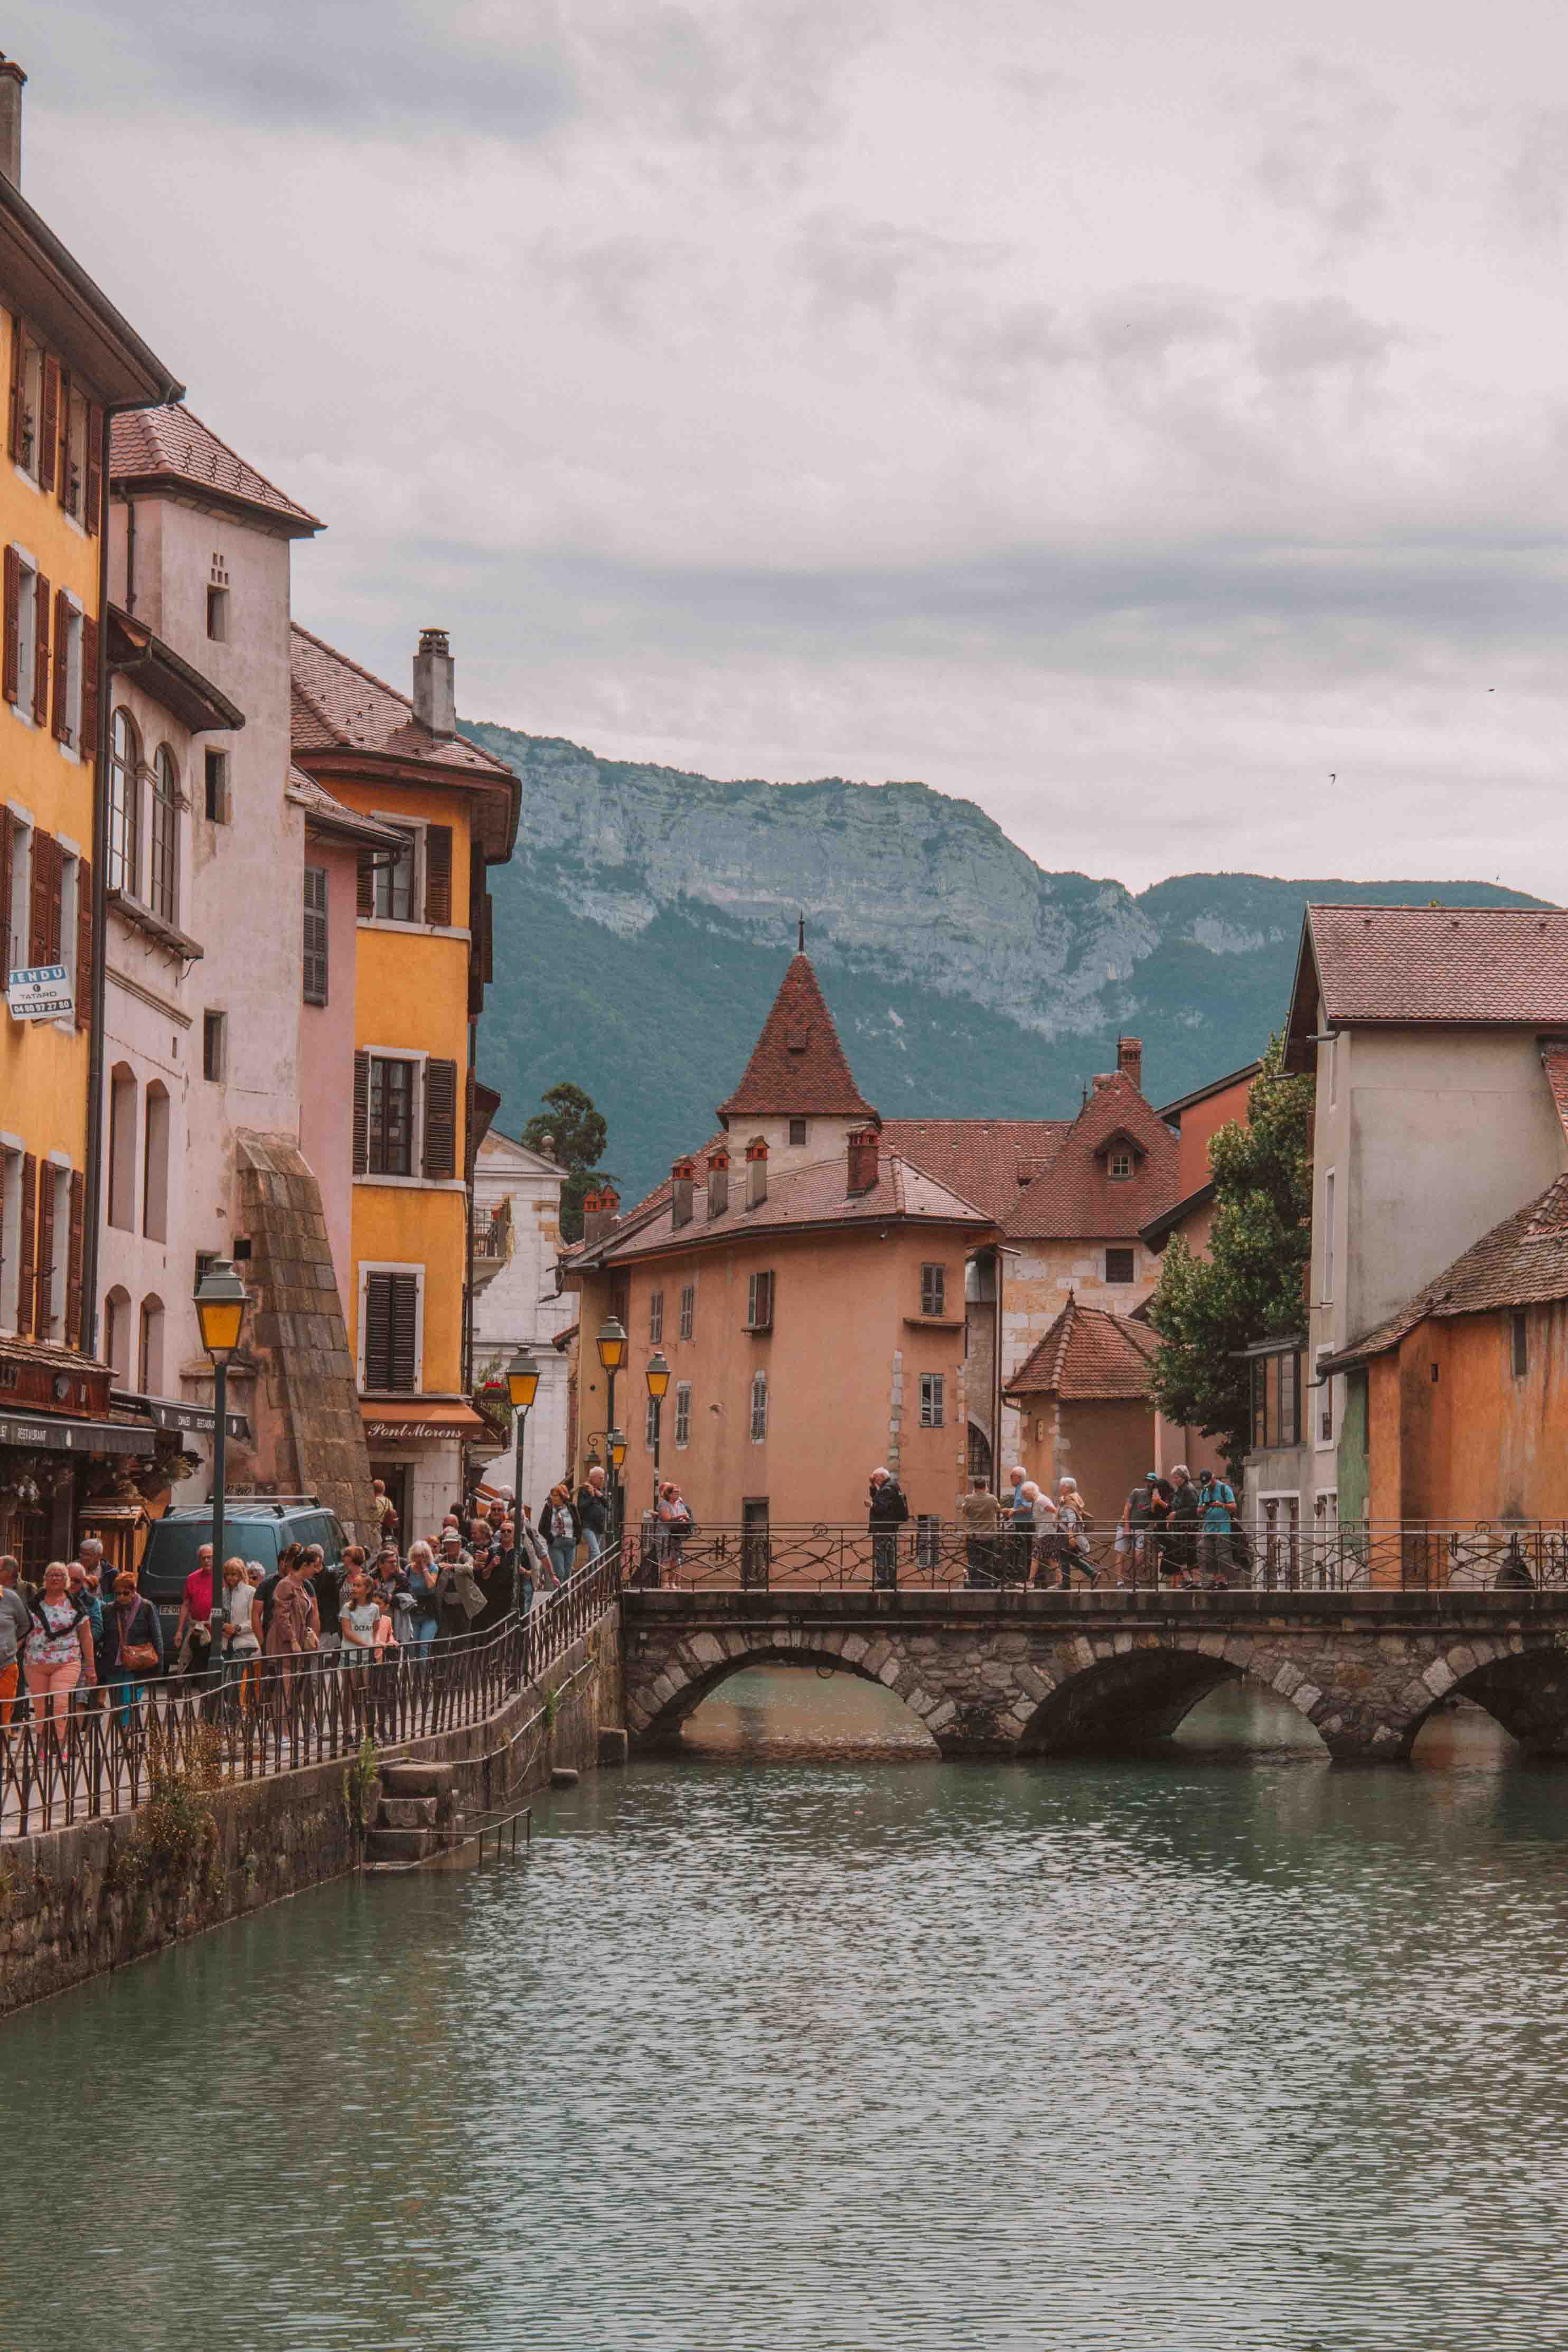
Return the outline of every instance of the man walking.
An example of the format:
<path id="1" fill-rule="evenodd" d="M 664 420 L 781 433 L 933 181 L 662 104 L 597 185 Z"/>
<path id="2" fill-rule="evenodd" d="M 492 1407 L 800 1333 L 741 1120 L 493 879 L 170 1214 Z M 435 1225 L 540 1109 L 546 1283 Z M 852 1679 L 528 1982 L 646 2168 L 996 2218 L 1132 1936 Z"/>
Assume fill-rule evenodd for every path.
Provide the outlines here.
<path id="1" fill-rule="evenodd" d="M 1186 1464 L 1177 1464 L 1172 1471 L 1174 1492 L 1170 1507 L 1166 1549 L 1172 1569 L 1188 1574 L 1196 1568 L 1196 1540 L 1202 1515 L 1199 1495 Z"/>
<path id="2" fill-rule="evenodd" d="M 895 1589 L 897 1582 L 897 1529 L 909 1520 L 908 1505 L 900 1486 L 885 1466 L 878 1466 L 871 1475 L 868 1501 L 868 1524 L 873 1544 L 873 1580 L 875 1589 Z"/>
<path id="3" fill-rule="evenodd" d="M 971 1477 L 969 1492 L 957 1499 L 956 1515 L 965 1530 L 967 1582 L 969 1587 L 994 1587 L 998 1582 L 998 1529 L 1003 1509 L 998 1496 L 988 1490 L 983 1476 Z"/>
<path id="4" fill-rule="evenodd" d="M 1229 1585 L 1233 1559 L 1233 1529 L 1236 1512 L 1235 1492 L 1227 1480 L 1204 1467 L 1197 1475 L 1202 1533 L 1200 1538 L 1200 1570 L 1211 1585 Z"/>

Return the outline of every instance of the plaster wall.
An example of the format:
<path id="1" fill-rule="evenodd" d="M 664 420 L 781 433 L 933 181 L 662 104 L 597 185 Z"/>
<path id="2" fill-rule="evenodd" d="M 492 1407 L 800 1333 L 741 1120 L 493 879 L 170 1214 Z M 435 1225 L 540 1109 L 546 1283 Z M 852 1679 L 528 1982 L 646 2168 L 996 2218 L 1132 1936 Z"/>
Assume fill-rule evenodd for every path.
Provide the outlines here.
<path id="1" fill-rule="evenodd" d="M 524 1444 L 525 1499 L 534 1504 L 556 1479 L 570 1474 L 570 1363 L 552 1342 L 577 1319 L 578 1300 L 555 1292 L 555 1266 L 559 1249 L 560 1170 L 507 1139 L 491 1133 L 480 1147 L 475 1171 L 475 1233 L 481 1237 L 494 1212 L 507 1202 L 511 1208 L 507 1254 L 476 1295 L 474 1311 L 474 1353 L 476 1381 L 500 1376 L 519 1348 L 528 1349 L 540 1368 L 539 1388 L 527 1423 Z M 516 1453 L 510 1444 L 486 1470 L 486 1484 L 510 1491 L 516 1481 Z"/>
<path id="2" fill-rule="evenodd" d="M 1016 1254 L 1005 1247 L 1000 1257 L 1003 1288 L 1001 1320 L 1004 1385 L 1010 1381 L 1063 1309 L 1071 1292 L 1080 1304 L 1127 1317 L 1152 1294 L 1158 1277 L 1159 1257 L 1138 1240 L 1077 1239 L 1023 1244 Z M 999 1462 L 1017 1458 L 1020 1443 L 1019 1414 L 1017 1403 L 1004 1400 Z M 1130 1284 L 1109 1284 L 1105 1278 L 1107 1247 L 1133 1249 L 1134 1278 Z"/>
<path id="3" fill-rule="evenodd" d="M 1508 1311 L 1426 1321 L 1369 1366 L 1371 1517 L 1376 1521 L 1425 1520 L 1464 1523 L 1568 1519 L 1568 1302 L 1556 1302 L 1526 1309 L 1526 1371 L 1512 1370 L 1511 1314 Z"/>
<path id="4" fill-rule="evenodd" d="M 1064 1402 L 1055 1398 L 1037 1397 L 1024 1400 L 1022 1444 L 1019 1456 L 1030 1475 L 1054 1497 L 1059 1478 L 1072 1475 L 1099 1528 L 1109 1527 L 1118 1518 L 1127 1493 L 1145 1474 L 1154 1459 L 1155 1415 L 1151 1405 L 1134 1401 Z"/>
<path id="5" fill-rule="evenodd" d="M 347 1307 L 352 1290 L 352 1064 L 355 1027 L 357 853 L 353 844 L 308 833 L 304 861 L 328 874 L 328 1002 L 323 1007 L 299 1002 L 299 1144 L 319 1184 L 340 1297 Z"/>
<path id="6" fill-rule="evenodd" d="M 1181 1112 L 1178 1139 L 1176 1198 L 1181 1200 L 1207 1182 L 1210 1175 L 1208 1147 L 1213 1135 L 1225 1124 L 1246 1120 L 1250 1079 L 1222 1090 Z"/>

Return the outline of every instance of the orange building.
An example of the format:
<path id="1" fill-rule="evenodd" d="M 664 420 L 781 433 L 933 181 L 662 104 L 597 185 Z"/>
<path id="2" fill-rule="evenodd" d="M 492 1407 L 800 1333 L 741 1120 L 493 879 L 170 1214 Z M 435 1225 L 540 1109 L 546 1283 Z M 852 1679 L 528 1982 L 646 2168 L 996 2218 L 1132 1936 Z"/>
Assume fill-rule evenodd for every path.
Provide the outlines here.
<path id="1" fill-rule="evenodd" d="M 1053 1499 L 1060 1477 L 1071 1475 L 1099 1524 L 1105 1527 L 1119 1517 L 1124 1499 L 1152 1465 L 1155 1419 L 1148 1391 L 1148 1367 L 1158 1339 L 1146 1321 L 1080 1305 L 1072 1298 L 1008 1386 L 1008 1395 L 1021 1410 L 1020 1461 Z"/>

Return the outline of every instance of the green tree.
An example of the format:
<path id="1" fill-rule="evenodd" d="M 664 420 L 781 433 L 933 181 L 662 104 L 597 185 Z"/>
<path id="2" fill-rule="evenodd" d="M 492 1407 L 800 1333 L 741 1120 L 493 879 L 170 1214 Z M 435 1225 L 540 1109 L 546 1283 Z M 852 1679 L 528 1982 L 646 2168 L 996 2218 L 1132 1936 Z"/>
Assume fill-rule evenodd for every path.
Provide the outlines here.
<path id="1" fill-rule="evenodd" d="M 552 1139 L 556 1162 L 568 1171 L 562 1189 L 560 1228 L 563 1240 L 574 1242 L 581 1238 L 583 1221 L 582 1202 L 588 1192 L 603 1183 L 616 1181 L 598 1165 L 607 1141 L 606 1121 L 585 1091 L 571 1082 L 560 1082 L 545 1092 L 541 1098 L 545 1108 L 528 1122 L 520 1140 L 528 1148 L 538 1151 L 547 1137 Z"/>
<path id="2" fill-rule="evenodd" d="M 1305 1328 L 1304 1279 L 1310 1258 L 1313 1080 L 1283 1076 L 1283 1040 L 1274 1037 L 1249 1095 L 1247 1122 L 1230 1122 L 1211 1139 L 1209 1157 L 1217 1200 L 1207 1257 L 1197 1258 L 1179 1235 L 1169 1241 L 1147 1315 L 1161 1341 L 1151 1366 L 1153 1399 L 1163 1416 L 1220 1440 L 1231 1465 L 1238 1466 L 1250 1445 L 1250 1368 L 1239 1352 L 1259 1339 L 1288 1336 Z"/>

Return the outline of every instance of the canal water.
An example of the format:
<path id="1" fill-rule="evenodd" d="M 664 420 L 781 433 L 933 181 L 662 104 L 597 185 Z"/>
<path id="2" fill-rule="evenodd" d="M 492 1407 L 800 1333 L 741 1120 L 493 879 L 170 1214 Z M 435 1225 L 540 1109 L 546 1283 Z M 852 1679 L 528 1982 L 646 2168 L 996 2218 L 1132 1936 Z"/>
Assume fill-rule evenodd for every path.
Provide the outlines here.
<path id="1" fill-rule="evenodd" d="M 0 2242 L 0 2352 L 183 2352 L 216 2346 L 292 2352 L 1545 2352 L 1568 2344 L 1568 2032 L 1564 2000 L 1568 1770 L 1531 1767 L 1478 1715 L 1439 1717 L 1409 1770 L 1332 1771 L 1298 1717 L 1229 1692 L 1207 1701 L 1167 1755 L 1137 1760 L 944 1765 L 883 1694 L 800 1672 L 740 1676 L 692 1721 L 686 1755 L 605 1775 L 538 1807 L 532 1856 L 457 1874 L 336 1885 L 25 2015 L 0 2032 L 0 2099 L 11 2196 Z"/>

